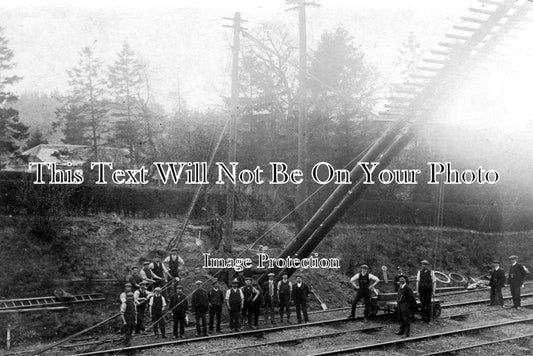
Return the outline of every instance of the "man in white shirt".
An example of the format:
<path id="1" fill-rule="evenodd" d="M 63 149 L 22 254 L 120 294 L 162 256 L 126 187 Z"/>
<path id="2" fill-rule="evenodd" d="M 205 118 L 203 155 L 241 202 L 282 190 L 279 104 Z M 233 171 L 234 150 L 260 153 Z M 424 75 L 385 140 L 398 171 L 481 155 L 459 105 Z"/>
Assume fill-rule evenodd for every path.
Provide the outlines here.
<path id="1" fill-rule="evenodd" d="M 422 267 L 417 273 L 417 279 L 416 288 L 420 300 L 422 320 L 425 323 L 429 323 L 432 319 L 432 298 L 435 294 L 436 288 L 436 278 L 433 270 L 432 272 L 429 268 L 430 263 L 426 260 L 422 260 L 421 263 Z"/>
<path id="2" fill-rule="evenodd" d="M 177 248 L 171 248 L 171 254 L 164 259 L 163 261 L 165 268 L 165 272 L 168 278 L 168 281 L 173 281 L 174 283 L 179 281 L 179 270 L 184 264 L 183 259 L 179 256 L 177 252 L 178 252 Z"/>
<path id="3" fill-rule="evenodd" d="M 371 291 L 380 281 L 378 277 L 369 273 L 369 268 L 366 264 L 360 265 L 360 272 L 353 276 L 350 280 L 350 282 L 354 287 L 357 291 L 357 293 L 352 304 L 351 314 L 347 318 L 355 318 L 356 304 L 363 298 L 365 303 L 364 316 L 364 321 L 367 322 L 367 318 L 370 314 Z"/>
<path id="4" fill-rule="evenodd" d="M 163 311 L 165 310 L 166 306 L 166 302 L 165 298 L 161 294 L 161 288 L 157 286 L 154 290 L 154 294 L 150 298 L 149 305 L 151 318 L 152 320 L 154 333 L 156 338 L 158 337 L 158 329 L 161 333 L 162 338 L 166 338 L 165 329 L 165 320 Z"/>

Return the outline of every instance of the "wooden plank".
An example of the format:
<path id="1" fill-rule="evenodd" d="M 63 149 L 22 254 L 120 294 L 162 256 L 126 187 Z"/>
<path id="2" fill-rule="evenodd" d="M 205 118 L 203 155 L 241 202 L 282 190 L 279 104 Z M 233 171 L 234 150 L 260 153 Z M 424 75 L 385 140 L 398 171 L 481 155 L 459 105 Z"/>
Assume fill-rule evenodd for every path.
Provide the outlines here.
<path id="1" fill-rule="evenodd" d="M 465 41 L 470 39 L 470 37 L 461 35 L 453 34 L 445 34 L 445 37 L 455 39 L 461 40 L 465 40 Z"/>
<path id="2" fill-rule="evenodd" d="M 68 307 L 63 306 L 61 307 L 42 307 L 24 308 L 10 309 L 0 310 L 0 314 L 15 313 L 26 313 L 30 312 L 51 311 L 63 311 L 68 310 Z"/>
<path id="3" fill-rule="evenodd" d="M 469 8 L 469 11 L 476 13 L 487 15 L 491 15 L 495 12 L 494 11 L 482 9 L 474 8 Z"/>
<path id="4" fill-rule="evenodd" d="M 476 23 L 481 24 L 483 24 L 487 21 L 481 19 L 469 17 L 461 17 L 461 20 L 468 22 Z"/>
<path id="5" fill-rule="evenodd" d="M 477 28 L 468 27 L 466 26 L 454 25 L 453 28 L 457 30 L 469 32 L 474 32 L 478 30 Z"/>

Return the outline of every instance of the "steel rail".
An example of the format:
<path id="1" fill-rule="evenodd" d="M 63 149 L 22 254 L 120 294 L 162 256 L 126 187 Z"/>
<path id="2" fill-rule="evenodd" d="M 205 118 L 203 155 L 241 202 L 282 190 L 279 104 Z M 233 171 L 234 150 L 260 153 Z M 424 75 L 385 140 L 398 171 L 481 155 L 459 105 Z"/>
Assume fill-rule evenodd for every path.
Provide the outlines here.
<path id="1" fill-rule="evenodd" d="M 342 348 L 330 350 L 325 350 L 318 352 L 307 354 L 309 356 L 335 355 L 360 351 L 393 346 L 410 342 L 416 342 L 446 336 L 483 330 L 492 328 L 524 323 L 533 322 L 533 317 L 524 319 L 507 321 L 506 322 L 496 323 L 474 327 L 436 333 L 388 341 L 384 342 L 365 345 L 350 346 Z"/>
<path id="2" fill-rule="evenodd" d="M 447 354 L 470 349 L 475 348 L 496 344 L 501 343 L 512 341 L 533 337 L 533 333 L 529 333 L 524 335 L 511 337 L 478 343 L 466 346 L 450 349 L 427 353 L 418 356 L 427 356 L 440 355 Z"/>

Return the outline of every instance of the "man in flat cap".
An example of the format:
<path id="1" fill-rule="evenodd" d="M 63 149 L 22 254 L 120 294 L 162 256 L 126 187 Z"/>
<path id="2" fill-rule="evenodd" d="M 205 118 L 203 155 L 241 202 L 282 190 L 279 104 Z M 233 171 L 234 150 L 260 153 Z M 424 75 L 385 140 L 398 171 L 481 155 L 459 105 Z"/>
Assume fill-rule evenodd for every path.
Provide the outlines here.
<path id="1" fill-rule="evenodd" d="M 421 260 L 421 269 L 417 273 L 417 279 L 416 288 L 420 300 L 422 321 L 429 324 L 432 319 L 432 298 L 435 294 L 436 288 L 436 279 L 435 275 L 433 271 L 429 269 L 429 262 L 426 260 Z"/>
<path id="2" fill-rule="evenodd" d="M 399 332 L 396 332 L 397 335 L 403 335 L 403 337 L 410 337 L 410 331 L 411 307 L 414 303 L 416 306 L 416 300 L 413 292 L 408 285 L 409 281 L 406 275 L 403 274 L 398 276 L 399 284 L 397 297 L 398 315 L 400 326 Z"/>
<path id="3" fill-rule="evenodd" d="M 173 334 L 174 338 L 184 338 L 185 323 L 186 319 L 186 314 L 188 310 L 188 302 L 186 296 L 183 292 L 183 285 L 176 285 L 176 292 L 172 296 L 170 300 L 170 310 L 172 310 L 173 316 Z"/>
<path id="4" fill-rule="evenodd" d="M 214 324 L 214 320 L 216 317 L 216 332 L 221 333 L 221 329 L 220 327 L 221 323 L 221 319 L 222 307 L 224 303 L 224 297 L 223 293 L 220 289 L 217 281 L 214 281 L 212 289 L 208 292 L 209 308 L 209 333 L 213 333 Z"/>
<path id="5" fill-rule="evenodd" d="M 120 311 L 122 321 L 124 326 L 125 332 L 125 347 L 130 346 L 132 334 L 134 329 L 137 322 L 137 314 L 136 309 L 134 303 L 134 296 L 132 291 L 126 293 L 126 298 L 125 302 L 121 304 Z"/>
<path id="6" fill-rule="evenodd" d="M 184 265 L 184 261 L 178 254 L 177 248 L 172 248 L 170 255 L 166 257 L 163 261 L 165 265 L 166 273 L 168 282 L 172 282 L 175 287 L 179 281 L 179 272 L 180 268 Z"/>
<path id="7" fill-rule="evenodd" d="M 241 288 L 244 298 L 244 304 L 242 314 L 242 320 L 247 317 L 247 322 L 249 326 L 253 329 L 256 327 L 253 324 L 253 320 L 254 304 L 256 300 L 259 296 L 259 291 L 252 286 L 252 277 L 245 277 L 245 285 Z M 243 322 L 240 323 L 243 324 Z"/>
<path id="8" fill-rule="evenodd" d="M 290 323 L 290 314 L 291 316 L 290 307 L 290 303 L 292 299 L 292 283 L 288 279 L 288 272 L 283 272 L 282 276 L 282 280 L 278 282 L 278 286 L 277 287 L 279 306 L 280 322 L 283 323 L 283 314 L 285 310 L 287 317 L 287 322 Z"/>
<path id="9" fill-rule="evenodd" d="M 293 286 L 293 298 L 295 306 L 298 324 L 302 324 L 302 312 L 303 314 L 303 320 L 305 323 L 309 322 L 308 314 L 307 311 L 307 307 L 308 297 L 310 293 L 310 290 L 307 284 L 302 281 L 302 278 L 299 274 L 296 278 L 296 282 Z"/>
<path id="10" fill-rule="evenodd" d="M 202 281 L 196 281 L 196 289 L 193 294 L 191 298 L 192 309 L 194 310 L 195 314 L 195 320 L 196 324 L 197 336 L 207 336 L 207 331 L 206 314 L 209 308 L 209 302 L 207 293 L 202 287 Z M 200 320 L 202 325 L 200 328 Z"/>
<path id="11" fill-rule="evenodd" d="M 233 279 L 231 288 L 227 290 L 225 298 L 228 309 L 229 310 L 230 318 L 229 324 L 230 330 L 240 331 L 240 322 L 241 312 L 244 306 L 244 296 L 241 289 L 238 287 L 239 283 L 238 279 Z"/>
<path id="12" fill-rule="evenodd" d="M 158 338 L 158 331 L 160 331 L 162 338 L 166 338 L 165 328 L 165 324 L 164 311 L 166 308 L 167 303 L 164 297 L 161 293 L 161 288 L 157 286 L 154 290 L 154 294 L 150 297 L 149 304 L 149 309 L 153 325 L 153 329 L 155 337 Z"/>
<path id="13" fill-rule="evenodd" d="M 147 282 L 142 280 L 139 284 L 139 289 L 134 292 L 134 302 L 136 307 L 137 313 L 137 323 L 135 333 L 138 334 L 145 331 L 144 322 L 144 316 L 146 308 L 148 304 L 147 302 L 152 294 L 152 293 L 147 290 Z"/>
<path id="14" fill-rule="evenodd" d="M 526 276 L 529 272 L 526 267 L 521 264 L 517 262 L 519 258 L 515 255 L 513 255 L 508 258 L 511 262 L 511 266 L 509 271 L 508 280 L 508 284 L 509 284 L 513 302 L 513 308 L 519 309 L 521 305 L 521 288 L 523 284 L 524 280 Z"/>
<path id="15" fill-rule="evenodd" d="M 132 285 L 133 290 L 135 290 L 139 289 L 140 285 L 140 283 L 143 279 L 139 273 L 139 268 L 136 266 L 131 266 L 130 269 L 130 273 L 127 277 L 127 281 Z"/>
<path id="16" fill-rule="evenodd" d="M 143 267 L 140 272 L 140 276 L 142 277 L 143 281 L 147 282 L 147 287 L 149 291 L 153 291 L 154 287 L 154 283 L 155 281 L 153 277 L 152 271 L 150 268 L 150 262 L 148 261 L 144 261 L 143 263 Z"/>
<path id="17" fill-rule="evenodd" d="M 132 292 L 132 284 L 128 282 L 124 284 L 124 291 L 120 294 L 119 298 L 122 304 L 126 302 L 126 297 L 127 293 Z"/>
<path id="18" fill-rule="evenodd" d="M 275 274 L 273 273 L 268 273 L 268 278 L 269 280 L 263 283 L 263 300 L 265 304 L 265 321 L 268 321 L 268 318 L 270 318 L 272 324 L 275 324 L 274 317 L 274 308 L 277 301 L 277 285 L 274 280 Z"/>
<path id="19" fill-rule="evenodd" d="M 491 287 L 490 296 L 490 302 L 489 306 L 498 306 L 503 307 L 504 301 L 503 303 L 502 288 L 504 287 L 506 278 L 503 270 L 500 266 L 500 262 L 498 260 L 494 260 L 492 264 L 493 269 L 492 270 L 489 285 Z"/>
<path id="20" fill-rule="evenodd" d="M 367 322 L 367 319 L 370 314 L 371 293 L 371 289 L 375 287 L 379 282 L 379 278 L 374 275 L 369 273 L 369 266 L 363 263 L 360 267 L 360 272 L 356 274 L 350 279 L 350 283 L 353 285 L 357 292 L 352 304 L 351 313 L 347 318 L 355 318 L 356 306 L 358 302 L 363 298 L 365 303 L 364 316 L 364 321 Z"/>

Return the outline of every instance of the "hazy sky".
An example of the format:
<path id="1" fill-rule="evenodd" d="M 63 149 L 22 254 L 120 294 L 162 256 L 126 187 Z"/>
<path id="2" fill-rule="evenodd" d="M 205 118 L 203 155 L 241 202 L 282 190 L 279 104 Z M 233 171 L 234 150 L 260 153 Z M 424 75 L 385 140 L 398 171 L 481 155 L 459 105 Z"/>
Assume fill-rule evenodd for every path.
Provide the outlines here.
<path id="1" fill-rule="evenodd" d="M 48 1 L 43 6 L 41 1 L 3 1 L 0 22 L 16 55 L 17 73 L 25 77 L 16 88 L 20 91 L 29 90 L 48 92 L 55 90 L 64 91 L 67 86 L 66 70 L 77 63 L 79 50 L 85 46 L 92 46 L 99 57 L 108 65 L 112 62 L 124 41 L 128 41 L 136 52 L 149 63 L 152 85 L 156 99 L 168 107 L 175 99 L 179 81 L 182 95 L 194 107 L 217 103 L 220 92 L 226 94 L 229 90 L 230 48 L 231 30 L 221 26 L 226 22 L 221 17 L 231 17 L 237 10 L 249 21 L 246 25 L 251 29 L 263 22 L 277 21 L 285 24 L 297 34 L 297 12 L 286 12 L 285 0 L 175 1 L 78 1 L 74 2 Z M 320 0 L 320 8 L 309 8 L 308 15 L 309 45 L 311 50 L 324 30 L 331 30 L 340 25 L 346 27 L 366 53 L 368 60 L 386 74 L 397 55 L 397 49 L 412 31 L 423 45 L 431 46 L 464 11 L 469 4 L 468 0 L 374 0 L 370 1 L 350 0 Z"/>
<path id="2" fill-rule="evenodd" d="M 113 62 L 124 41 L 129 42 L 132 47 L 149 65 L 151 86 L 155 100 L 170 108 L 176 102 L 178 82 L 183 96 L 191 107 L 202 108 L 220 104 L 219 96 L 229 94 L 231 59 L 230 45 L 231 29 L 221 27 L 226 23 L 221 17 L 230 17 L 238 10 L 249 22 L 245 25 L 251 30 L 262 22 L 281 22 L 297 35 L 297 12 L 288 11 L 284 0 L 261 0 L 129 1 L 47 1 L 45 6 L 41 1 L 1 1 L 0 26 L 3 26 L 18 65 L 16 73 L 25 78 L 15 87 L 18 92 L 26 90 L 45 92 L 57 90 L 64 92 L 67 88 L 66 70 L 77 64 L 80 48 L 90 45 L 107 66 Z M 475 0 L 319 0 L 320 7 L 308 9 L 309 49 L 313 49 L 321 34 L 342 25 L 350 32 L 366 54 L 367 61 L 381 72 L 384 81 L 391 77 L 401 44 L 413 32 L 423 49 L 435 49 L 436 45 L 460 18 L 468 14 L 467 8 L 479 4 Z M 509 58 L 521 66 L 531 64 L 531 42 L 528 50 L 521 50 Z M 523 93 L 526 88 L 520 87 L 511 89 Z M 511 92 L 508 96 L 516 99 L 516 92 Z M 493 87 L 499 88 L 500 83 L 498 78 Z M 531 65 L 526 69 L 519 67 L 531 74 Z M 506 62 L 504 67 L 513 67 Z"/>

